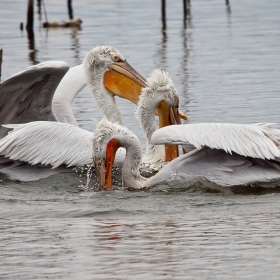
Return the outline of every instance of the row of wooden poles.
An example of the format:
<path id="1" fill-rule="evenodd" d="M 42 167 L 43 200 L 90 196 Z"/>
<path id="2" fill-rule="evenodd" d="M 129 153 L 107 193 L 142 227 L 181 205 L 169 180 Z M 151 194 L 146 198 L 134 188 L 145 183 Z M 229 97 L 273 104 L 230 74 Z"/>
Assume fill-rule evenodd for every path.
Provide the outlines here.
<path id="1" fill-rule="evenodd" d="M 183 0 L 183 13 L 184 27 L 186 28 L 188 20 L 189 20 L 191 16 L 190 11 L 191 13 L 191 5 L 190 0 Z M 161 0 L 161 5 L 162 23 L 162 29 L 165 30 L 166 28 L 166 0 Z M 228 13 L 231 13 L 230 4 L 230 0 L 225 0 L 225 2 L 227 9 Z"/>
<path id="2" fill-rule="evenodd" d="M 3 53 L 3 49 L 0 49 L 0 83 L 1 81 L 1 73 L 2 59 Z"/>
<path id="3" fill-rule="evenodd" d="M 34 15 L 34 0 L 28 0 L 27 15 L 27 20 L 26 29 L 33 29 Z M 68 9 L 69 19 L 71 20 L 73 19 L 73 15 L 72 0 L 67 0 L 67 5 Z M 41 5 L 43 4 L 45 16 L 45 20 L 47 21 L 47 15 L 46 10 L 44 4 L 44 0 L 37 0 L 37 2 L 39 13 L 41 13 Z"/>
<path id="4" fill-rule="evenodd" d="M 186 28 L 186 23 L 187 21 L 190 17 L 190 9 L 191 3 L 190 5 L 190 0 L 183 0 L 183 9 L 184 25 Z M 162 27 L 165 31 L 166 27 L 166 0 L 162 0 L 161 3 L 162 22 Z"/>
<path id="5" fill-rule="evenodd" d="M 29 42 L 29 49 L 33 50 L 34 48 L 34 33 L 33 29 L 34 23 L 34 0 L 28 0 L 27 3 L 27 20 L 25 28 L 26 28 L 28 38 Z M 41 15 L 41 6 L 43 6 L 44 11 L 45 15 L 45 19 L 47 22 L 47 15 L 44 3 L 44 0 L 37 0 L 37 3 L 39 15 Z M 72 0 L 67 0 L 67 3 L 69 18 L 71 20 L 73 19 L 73 15 Z M 3 57 L 3 49 L 0 49 L 0 83 L 1 81 L 1 73 Z M 22 31 L 24 27 L 23 23 L 20 23 L 20 28 Z"/>
<path id="6" fill-rule="evenodd" d="M 27 18 L 26 29 L 28 34 L 28 38 L 30 43 L 34 42 L 34 34 L 33 30 L 34 18 L 34 0 L 28 0 L 27 11 Z M 191 5 L 190 0 L 183 0 L 183 11 L 184 27 L 186 28 L 188 20 L 190 19 L 190 9 Z M 162 24 L 162 28 L 165 32 L 166 28 L 166 0 L 162 0 L 161 2 Z M 44 0 L 37 0 L 37 2 L 39 14 L 41 14 L 41 5 L 43 5 L 45 15 L 45 19 L 47 22 L 47 15 L 46 10 L 44 4 Z M 72 0 L 67 0 L 67 4 L 69 17 L 70 21 L 73 17 Z M 0 49 L 0 80 L 1 78 L 1 67 L 2 63 L 3 51 L 4 50 Z M 229 12 L 230 12 L 230 4 L 229 0 L 225 0 L 226 5 Z M 35 46 L 29 46 L 32 50 Z M 21 24 L 21 29 L 23 29 L 23 24 Z"/>

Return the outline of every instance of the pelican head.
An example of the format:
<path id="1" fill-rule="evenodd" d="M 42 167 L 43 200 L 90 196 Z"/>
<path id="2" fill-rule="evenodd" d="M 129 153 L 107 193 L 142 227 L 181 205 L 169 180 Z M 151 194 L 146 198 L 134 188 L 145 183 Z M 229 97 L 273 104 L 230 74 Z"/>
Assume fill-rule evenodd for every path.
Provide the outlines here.
<path id="1" fill-rule="evenodd" d="M 108 189 L 112 189 L 111 181 L 112 169 L 115 158 L 115 155 L 119 147 L 124 147 L 126 150 L 126 156 L 123 167 L 123 176 L 129 185 L 136 179 L 140 182 L 144 180 L 141 176 L 139 170 L 140 165 L 142 157 L 141 151 L 141 147 L 140 142 L 136 135 L 131 132 L 125 127 L 116 123 L 103 119 L 97 126 L 94 134 L 93 141 L 93 163 L 95 167 L 96 171 L 97 178 L 97 182 L 99 186 L 104 186 Z"/>
<path id="2" fill-rule="evenodd" d="M 178 111 L 179 103 L 179 97 L 177 93 L 176 89 L 168 73 L 162 70 L 155 69 L 150 75 L 147 81 L 147 87 L 143 88 L 140 96 L 139 105 L 137 110 L 137 114 L 144 131 L 147 131 L 146 138 L 150 140 L 152 133 L 156 130 L 153 113 L 156 109 L 159 117 L 159 128 L 167 126 L 181 123 L 179 109 Z M 165 161 L 170 161 L 179 156 L 178 147 L 175 145 L 165 145 Z M 156 154 L 152 149 L 158 149 L 161 147 L 156 147 L 150 143 L 147 143 L 151 145 L 150 153 L 154 155 Z M 184 117 L 187 119 L 187 116 Z"/>
<path id="3" fill-rule="evenodd" d="M 141 88 L 146 86 L 146 82 L 144 78 L 132 67 L 129 64 L 123 56 L 117 50 L 112 47 L 108 46 L 100 46 L 91 50 L 85 57 L 83 61 L 84 66 L 88 77 L 89 83 L 91 85 L 102 82 L 107 91 L 112 94 L 129 100 L 136 104 L 138 102 L 140 93 L 141 93 Z"/>

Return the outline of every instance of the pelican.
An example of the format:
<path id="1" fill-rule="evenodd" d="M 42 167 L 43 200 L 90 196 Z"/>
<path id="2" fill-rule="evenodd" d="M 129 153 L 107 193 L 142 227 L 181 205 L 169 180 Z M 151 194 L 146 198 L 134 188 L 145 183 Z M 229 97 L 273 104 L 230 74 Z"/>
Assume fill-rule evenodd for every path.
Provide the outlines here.
<path id="1" fill-rule="evenodd" d="M 132 68 L 120 53 L 115 49 L 109 46 L 104 46 L 95 48 L 86 55 L 82 64 L 74 68 L 70 69 L 69 74 L 65 74 L 69 68 L 67 63 L 59 61 L 49 61 L 29 68 L 12 76 L 0 85 L 0 124 L 17 124 L 26 123 L 34 121 L 47 121 L 56 126 L 55 122 L 60 121 L 77 126 L 71 107 L 71 104 L 76 95 L 86 84 L 89 84 L 98 106 L 106 117 L 122 124 L 121 114 L 116 104 L 114 97 L 116 95 L 127 99 L 136 103 L 142 87 L 146 85 L 144 78 Z M 10 162 L 2 157 L 0 159 L 0 167 L 4 167 L 7 175 L 9 171 L 9 177 L 18 180 L 36 180 L 54 174 L 48 170 L 30 173 L 28 167 L 24 166 L 22 162 Z M 0 129 L 0 139 L 5 136 L 11 127 L 6 126 Z M 27 132 L 32 140 L 37 136 Z M 56 97 L 53 99 L 54 92 Z"/>
<path id="2" fill-rule="evenodd" d="M 54 169 L 64 164 L 69 167 L 86 165 L 92 163 L 92 143 L 94 135 L 92 132 L 84 130 L 72 124 L 59 122 L 36 121 L 18 125 L 17 123 L 4 126 L 14 130 L 0 141 L 0 154 L 12 160 L 19 160 L 34 165 L 40 164 L 49 165 Z M 146 88 L 143 88 L 140 97 L 137 114 L 146 137 L 147 144 L 145 158 L 145 163 L 156 163 L 160 161 L 171 161 L 179 155 L 178 148 L 176 145 L 168 145 L 154 146 L 151 142 L 152 133 L 156 130 L 156 125 L 154 112 L 157 108 L 159 119 L 159 127 L 180 123 L 180 114 L 178 108 L 179 102 L 179 98 L 171 79 L 167 73 L 156 69 L 151 74 L 146 83 Z M 117 157 L 117 165 L 123 162 L 125 153 L 121 152 Z M 28 180 L 24 178 L 22 180 Z"/>
<path id="3" fill-rule="evenodd" d="M 116 152 L 119 147 L 124 147 L 126 151 L 122 175 L 124 184 L 129 188 L 142 189 L 162 184 L 178 182 L 186 184 L 190 184 L 204 178 L 215 185 L 211 186 L 216 189 L 225 188 L 242 185 L 249 185 L 253 184 L 270 187 L 280 179 L 280 131 L 271 124 L 264 123 L 252 125 L 236 124 L 226 124 L 220 123 L 214 124 L 184 125 L 161 128 L 154 133 L 151 140 L 153 144 L 190 144 L 196 147 L 193 151 L 180 156 L 167 164 L 155 175 L 148 179 L 141 176 L 139 170 L 142 158 L 140 142 L 138 138 L 126 128 L 108 121 L 103 120 L 96 130 L 93 140 L 93 160 L 97 173 L 98 183 L 108 189 L 112 188 L 111 180 L 112 168 Z"/>
<path id="4" fill-rule="evenodd" d="M 176 125 L 166 126 L 153 132 L 150 141 L 152 145 L 186 145 L 190 152 L 175 159 L 162 168 L 156 175 L 148 179 L 141 176 L 139 169 L 142 160 L 141 147 L 138 138 L 126 128 L 105 120 L 96 129 L 93 139 L 93 161 L 96 166 L 99 184 L 108 188 L 112 188 L 111 181 L 112 165 L 115 158 L 115 153 L 120 146 L 126 149 L 126 157 L 123 164 L 123 182 L 129 187 L 138 189 L 145 188 L 164 183 L 177 181 L 190 183 L 201 179 L 205 179 L 214 184 L 215 188 L 230 188 L 234 186 L 254 184 L 270 187 L 280 179 L 280 130 L 273 124 L 266 123 L 252 124 L 207 123 Z M 176 91 L 173 85 L 169 84 L 165 89 L 171 93 Z M 159 98 L 154 106 L 160 106 L 161 99 Z M 139 105 L 138 114 L 142 113 Z M 160 80 L 160 71 L 158 76 Z"/>
<path id="5" fill-rule="evenodd" d="M 87 79 L 86 70 L 89 66 L 89 61 L 96 61 L 92 64 L 98 69 L 99 65 L 104 63 L 100 57 L 104 51 L 104 48 L 110 50 L 112 56 L 118 52 L 110 47 L 98 47 L 91 51 L 85 58 L 83 64 L 70 68 L 69 70 L 64 76 L 56 89 L 52 103 L 52 107 L 59 121 L 71 124 L 78 126 L 72 111 L 71 106 L 73 101 L 76 96 L 87 84 L 91 85 L 92 91 L 98 106 L 106 118 L 122 124 L 120 113 L 111 114 L 110 105 L 113 109 L 113 113 L 116 109 L 115 101 L 111 96 L 116 95 L 129 100 L 137 105 L 139 101 L 139 93 L 141 89 L 148 86 L 144 78 L 139 74 L 134 75 L 134 68 L 129 76 L 130 80 L 120 74 L 128 75 L 128 73 L 124 70 L 120 68 L 116 69 L 117 66 L 109 66 L 110 71 L 104 72 L 107 70 L 95 70 L 94 73 L 100 77 L 104 76 L 104 83 L 106 90 L 110 93 L 114 93 L 109 95 L 105 93 L 102 84 L 100 86 L 102 90 L 101 93 L 97 81 L 91 81 L 96 80 L 97 76 L 89 76 L 93 78 Z M 178 111 L 181 119 L 187 120 L 188 118 L 183 112 Z M 117 61 L 118 58 L 115 55 L 114 57 Z M 120 53 L 118 57 L 121 57 Z"/>
<path id="6" fill-rule="evenodd" d="M 105 117 L 113 121 L 123 124 L 120 112 L 116 104 L 114 97 L 116 95 L 137 103 L 141 88 L 146 86 L 145 80 L 136 70 L 132 68 L 121 54 L 115 49 L 109 46 L 103 46 L 95 48 L 86 55 L 82 64 L 69 70 L 69 74 L 66 74 L 69 68 L 68 64 L 64 62 L 52 61 L 43 63 L 29 68 L 12 76 L 0 85 L 0 124 L 13 124 L 26 123 L 32 121 L 60 121 L 73 124 L 77 126 L 71 107 L 71 103 L 80 90 L 87 84 L 90 88 L 98 106 Z M 0 131 L 0 138 L 7 134 L 8 129 L 3 127 Z"/>

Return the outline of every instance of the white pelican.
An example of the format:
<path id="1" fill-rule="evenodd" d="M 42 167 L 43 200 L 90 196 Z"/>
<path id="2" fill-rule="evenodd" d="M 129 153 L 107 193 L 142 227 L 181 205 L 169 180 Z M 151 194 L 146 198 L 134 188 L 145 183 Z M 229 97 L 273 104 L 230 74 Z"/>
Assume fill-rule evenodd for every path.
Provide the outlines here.
<path id="1" fill-rule="evenodd" d="M 156 175 L 148 179 L 141 176 L 139 170 L 142 156 L 140 143 L 137 137 L 126 128 L 103 120 L 96 130 L 93 140 L 93 161 L 97 171 L 98 181 L 100 185 L 111 189 L 111 172 L 116 150 L 120 147 L 126 148 L 126 157 L 123 164 L 123 182 L 127 187 L 141 189 L 161 184 L 179 182 L 189 184 L 201 179 L 206 179 L 215 184 L 215 188 L 254 184 L 268 186 L 280 179 L 280 130 L 274 128 L 273 124 L 258 124 L 254 125 L 234 124 L 196 124 L 164 127 L 156 131 L 152 137 L 152 144 L 192 144 L 196 149 L 175 159 L 162 168 Z"/>
<path id="2" fill-rule="evenodd" d="M 131 67 L 120 53 L 112 47 L 105 46 L 103 47 L 97 47 L 87 54 L 82 65 L 72 68 L 62 81 L 61 80 L 69 68 L 68 64 L 64 62 L 54 61 L 45 62 L 35 66 L 30 67 L 24 71 L 16 74 L 0 84 L 0 124 L 16 124 L 25 123 L 33 121 L 50 121 L 55 122 L 60 121 L 77 125 L 71 107 L 71 103 L 78 92 L 88 83 L 92 90 L 96 101 L 102 112 L 106 117 L 122 124 L 121 114 L 115 103 L 114 95 L 125 98 L 135 103 L 138 101 L 141 87 L 145 86 L 145 79 Z M 49 176 L 50 172 L 46 168 L 39 172 L 39 167 L 37 168 L 38 172 L 30 172 L 27 166 L 23 166 L 23 162 L 8 162 L 0 156 L 0 168 L 4 167 L 9 177 L 18 180 L 35 180 Z M 0 132 L 0 139 L 6 135 L 9 129 L 8 127 L 1 127 Z M 54 92 L 55 97 L 52 103 Z"/>
<path id="3" fill-rule="evenodd" d="M 95 48 L 84 57 L 83 64 L 70 68 L 61 81 L 55 92 L 52 105 L 55 112 L 57 112 L 57 117 L 59 121 L 68 123 L 78 126 L 72 112 L 71 106 L 72 102 L 78 93 L 88 84 L 92 92 L 96 102 L 103 115 L 108 119 L 123 124 L 121 114 L 116 105 L 114 95 L 127 99 L 136 104 L 138 103 L 141 87 L 146 87 L 146 82 L 144 78 L 132 68 L 120 53 L 115 49 L 109 46 L 104 46 Z"/>
<path id="4" fill-rule="evenodd" d="M 98 106 L 103 114 L 109 119 L 122 124 L 121 114 L 115 102 L 114 95 L 125 98 L 137 104 L 139 96 L 142 87 L 146 86 L 145 79 L 131 67 L 121 54 L 115 49 L 109 46 L 103 46 L 95 48 L 86 55 L 82 65 L 72 68 L 63 80 L 62 78 L 69 69 L 68 64 L 64 62 L 52 61 L 39 64 L 14 75 L 5 81 L 0 86 L 0 124 L 13 124 L 26 123 L 32 121 L 60 121 L 77 125 L 71 107 L 71 103 L 79 91 L 87 84 L 90 86 Z M 0 128 L 0 139 L 7 133 L 7 128 Z M 55 96 L 52 104 L 53 94 L 55 93 Z"/>
<path id="5" fill-rule="evenodd" d="M 53 99 L 52 106 L 58 120 L 61 122 L 69 123 L 78 126 L 74 117 L 71 107 L 73 101 L 76 96 L 87 84 L 91 85 L 92 91 L 98 106 L 107 119 L 120 123 L 122 123 L 120 113 L 116 116 L 116 113 L 112 115 L 108 109 L 107 106 L 113 107 L 113 113 L 116 109 L 115 100 L 111 97 L 114 95 L 125 98 L 136 104 L 139 102 L 139 93 L 142 87 L 146 87 L 147 85 L 145 80 L 140 74 L 136 73 L 135 78 L 132 73 L 136 70 L 132 69 L 130 77 L 132 80 L 126 78 L 119 74 L 129 75 L 124 69 L 116 69 L 117 65 L 109 65 L 110 71 L 105 72 L 107 68 L 103 69 L 98 65 L 103 64 L 101 56 L 103 52 L 110 50 L 110 56 L 118 52 L 110 47 L 97 47 L 90 52 L 85 58 L 83 64 L 70 68 L 68 72 L 64 75 L 55 92 Z M 97 68 L 93 73 L 97 73 L 88 80 L 85 69 L 89 67 L 89 60 L 94 61 L 93 65 Z M 104 90 L 103 84 L 97 81 L 97 76 L 104 77 L 104 84 L 106 89 L 112 94 L 108 95 Z M 180 118 L 186 120 L 187 120 L 187 116 L 179 111 Z M 95 82 L 92 82 L 92 77 L 94 78 Z"/>
<path id="6" fill-rule="evenodd" d="M 86 165 L 92 163 L 92 141 L 94 134 L 78 127 L 67 123 L 55 122 L 38 121 L 19 125 L 6 125 L 6 127 L 15 129 L 0 141 L 0 154 L 12 160 L 19 160 L 34 165 L 38 164 L 49 165 L 56 168 L 64 164 L 69 167 Z M 155 70 L 148 79 L 147 83 L 147 87 L 142 89 L 138 109 L 138 114 L 143 130 L 145 134 L 147 143 L 145 159 L 144 163 L 157 163 L 159 160 L 164 161 L 170 161 L 178 156 L 178 149 L 176 145 L 165 145 L 155 147 L 151 142 L 152 133 L 156 130 L 156 125 L 154 112 L 157 109 L 159 117 L 159 126 L 161 127 L 172 124 L 180 123 L 180 115 L 178 110 L 179 98 L 171 80 L 168 74 L 159 70 Z M 118 158 L 118 164 L 123 162 L 125 153 L 121 153 Z M 25 179 L 24 176 L 21 180 L 34 180 L 31 178 Z"/>
<path id="7" fill-rule="evenodd" d="M 172 145 L 187 145 L 187 150 L 191 152 L 176 159 L 169 163 L 157 174 L 148 180 L 142 177 L 139 172 L 139 166 L 141 162 L 141 148 L 137 137 L 126 129 L 105 121 L 98 126 L 93 137 L 93 155 L 95 164 L 103 167 L 100 169 L 107 172 L 98 172 L 101 184 L 111 188 L 110 175 L 115 153 L 119 147 L 125 147 L 127 152 L 123 167 L 123 180 L 130 187 L 140 188 L 147 187 L 164 182 L 177 179 L 184 179 L 190 182 L 197 179 L 202 178 L 221 186 L 227 187 L 235 185 L 242 185 L 258 183 L 268 183 L 280 179 L 280 130 L 275 128 L 274 124 L 263 123 L 250 125 L 246 124 L 207 123 L 166 126 L 156 131 L 152 128 L 153 135 L 149 138 L 151 145 L 167 144 Z M 166 79 L 165 87 L 166 95 L 172 97 L 176 91 L 170 80 Z M 152 98 L 154 102 L 150 100 L 153 105 L 152 109 L 162 105 L 160 94 L 158 99 Z M 148 108 L 143 111 L 139 105 L 138 115 L 142 117 L 146 114 L 150 114 Z M 164 79 L 164 72 L 157 71 L 157 80 Z M 151 122 L 151 116 L 146 123 L 147 127 L 155 127 L 147 124 Z M 149 86 L 142 91 L 149 93 Z M 148 80 L 150 88 L 152 83 Z"/>

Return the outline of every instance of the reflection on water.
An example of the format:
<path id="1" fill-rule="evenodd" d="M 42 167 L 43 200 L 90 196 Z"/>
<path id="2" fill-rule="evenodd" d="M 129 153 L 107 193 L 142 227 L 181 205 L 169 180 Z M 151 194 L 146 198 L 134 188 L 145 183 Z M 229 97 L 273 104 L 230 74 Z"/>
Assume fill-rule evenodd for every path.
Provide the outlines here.
<path id="1" fill-rule="evenodd" d="M 162 39 L 161 41 L 159 53 L 160 57 L 159 65 L 157 65 L 157 67 L 163 69 L 166 65 L 167 67 L 167 55 L 166 57 L 167 49 L 167 32 L 165 28 L 162 28 Z"/>
<path id="2" fill-rule="evenodd" d="M 229 18 L 231 13 L 231 8 L 229 0 L 224 1 L 226 2 L 226 8 L 228 16 Z"/>
<path id="3" fill-rule="evenodd" d="M 231 27 L 231 6 L 229 0 L 226 0 L 226 7 L 228 22 L 228 26 Z"/>
<path id="4" fill-rule="evenodd" d="M 33 65 L 38 64 L 39 62 L 36 57 L 38 51 L 35 47 L 35 37 L 33 29 L 26 29 L 28 42 L 29 54 L 29 58 Z"/>
<path id="5" fill-rule="evenodd" d="M 280 275 L 278 260 L 280 256 L 279 226 L 275 222 L 279 217 L 279 195 L 268 195 L 261 197 L 248 197 L 189 194 L 177 193 L 150 193 L 142 192 L 132 193 L 120 191 L 94 193 L 90 192 L 75 193 L 68 189 L 50 187 L 44 190 L 36 188 L 32 190 L 28 187 L 15 189 L 11 186 L 3 191 L 5 200 L 0 216 L 4 218 L 0 224 L 1 276 L 5 277 L 25 279 L 47 277 L 55 280 L 60 277 L 70 279 L 124 279 L 133 277 L 137 279 L 149 278 L 156 279 L 209 279 L 209 272 L 214 279 L 264 278 L 277 279 Z M 17 213 L 25 206 L 25 213 Z M 17 191 L 18 198 L 11 195 Z M 40 199 L 44 193 L 45 199 Z"/>
<path id="6" fill-rule="evenodd" d="M 80 50 L 79 35 L 79 31 L 81 31 L 81 27 L 72 27 L 70 28 L 71 32 L 71 42 L 72 40 L 71 48 L 74 52 L 74 57 L 76 60 L 76 64 L 79 64 L 80 60 L 81 62 L 80 54 Z"/>
<path id="7" fill-rule="evenodd" d="M 71 49 L 72 49 L 74 53 L 74 57 L 76 60 L 76 64 L 79 64 L 81 60 L 80 55 L 79 32 L 82 30 L 80 26 L 71 27 L 67 28 L 70 32 L 71 44 Z M 34 31 L 32 30 L 27 30 L 27 33 L 29 45 L 29 51 L 30 49 L 29 57 L 31 61 L 33 64 L 37 64 L 40 62 L 36 60 L 36 55 L 38 51 L 35 47 L 35 40 Z M 41 0 L 38 0 L 37 3 L 38 10 L 37 11 L 39 24 L 38 22 L 39 29 L 43 30 L 42 29 L 42 23 L 41 21 L 42 17 L 41 8 L 42 4 Z M 44 32 L 46 41 L 45 42 L 47 43 L 48 33 L 50 29 L 64 28 L 62 27 L 53 27 L 55 28 L 49 27 L 51 28 L 44 28 L 43 34 Z M 74 18 L 73 17 L 73 13 L 72 6 L 69 7 L 69 0 L 68 3 L 68 11 L 70 19 Z M 44 13 L 46 22 L 48 21 L 47 14 L 45 6 L 43 1 Z"/>
<path id="8" fill-rule="evenodd" d="M 280 256 L 279 219 L 279 194 L 225 196 L 220 194 L 207 194 L 198 189 L 193 192 L 181 188 L 157 189 L 151 191 L 131 192 L 122 189 L 111 191 L 92 191 L 87 187 L 89 179 L 73 172 L 58 175 L 38 182 L 28 183 L 0 181 L 0 274 L 3 279 L 37 279 L 41 278 L 86 279 L 200 279 L 278 279 L 280 272 L 278 261 Z M 165 1 L 165 14 L 163 18 L 161 1 L 142 1 L 118 0 L 111 2 L 92 0 L 73 1 L 74 14 L 83 20 L 82 29 L 57 28 L 53 29 L 41 29 L 41 14 L 36 17 L 33 40 L 27 40 L 17 26 L 25 20 L 26 1 L 1 1 L 0 18 L 1 27 L 0 44 L 3 49 L 2 80 L 34 63 L 49 60 L 65 60 L 72 66 L 81 63 L 85 52 L 98 45 L 110 44 L 120 51 L 137 71 L 146 76 L 157 66 L 169 71 L 180 96 L 180 110 L 188 113 L 190 122 L 236 122 L 240 123 L 279 122 L 280 116 L 279 106 L 280 40 L 280 1 L 274 0 L 249 2 L 237 0 L 229 2 L 199 0 L 191 2 L 191 15 L 184 17 L 182 1 Z M 89 91 L 86 87 L 74 101 L 73 110 L 80 126 L 93 131 L 92 118 L 100 119 L 100 114 Z M 140 139 L 143 147 L 145 143 L 142 131 L 134 117 L 135 106 L 125 100 L 117 99 L 125 123 Z M 48 0 L 47 5 L 49 19 L 64 19 L 68 16 L 66 3 L 53 0 Z"/>
<path id="9" fill-rule="evenodd" d="M 180 95 L 184 96 L 184 107 L 187 108 L 188 108 L 189 99 L 188 94 L 188 65 L 189 51 L 188 41 L 191 40 L 191 33 L 188 33 L 188 29 L 184 26 L 184 27 L 182 30 L 182 36 L 183 50 L 181 62 L 181 68 L 183 72 L 182 75 L 182 92 L 180 92 Z M 191 20 L 189 17 L 187 26 L 190 28 L 191 26 Z"/>

